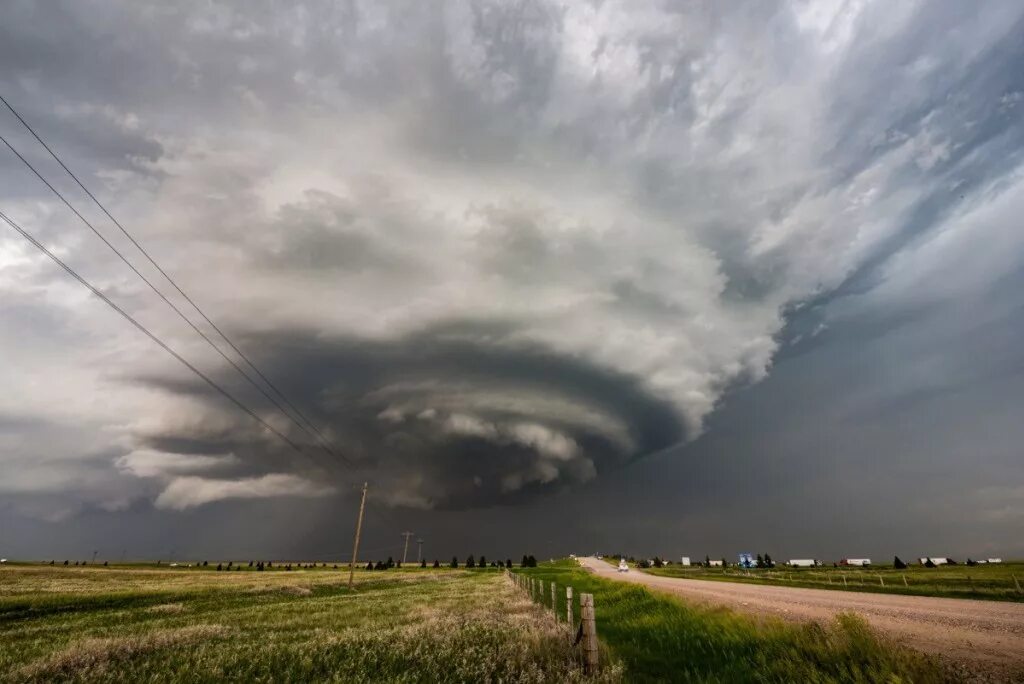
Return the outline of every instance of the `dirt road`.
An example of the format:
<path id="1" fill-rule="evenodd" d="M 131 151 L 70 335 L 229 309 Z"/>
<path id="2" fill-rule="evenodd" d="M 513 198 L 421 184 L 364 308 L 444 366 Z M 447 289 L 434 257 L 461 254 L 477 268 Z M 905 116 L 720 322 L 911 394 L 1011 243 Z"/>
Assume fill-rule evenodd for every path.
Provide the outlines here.
<path id="1" fill-rule="evenodd" d="M 840 612 L 856 612 L 879 630 L 912 647 L 1019 681 L 1013 674 L 1024 674 L 1024 604 L 1004 602 L 880 594 L 759 585 L 653 576 L 634 569 L 627 573 L 618 573 L 615 568 L 595 558 L 582 558 L 581 563 L 603 577 L 640 584 L 710 605 L 725 605 L 743 612 L 778 615 L 784 619 L 827 622 Z"/>

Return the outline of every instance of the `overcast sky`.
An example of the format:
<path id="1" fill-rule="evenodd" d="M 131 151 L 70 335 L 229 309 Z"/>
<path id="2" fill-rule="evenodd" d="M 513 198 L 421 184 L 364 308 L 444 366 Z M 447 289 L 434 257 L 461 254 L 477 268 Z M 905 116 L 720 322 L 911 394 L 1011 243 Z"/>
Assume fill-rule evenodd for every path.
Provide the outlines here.
<path id="1" fill-rule="evenodd" d="M 10 0 L 0 23 L 0 91 L 177 282 L 334 445 L 320 450 L 183 322 L 5 148 L 0 148 L 0 208 L 299 448 L 295 450 L 230 403 L 86 291 L 4 224 L 0 234 L 0 555 L 16 557 L 157 556 L 347 557 L 360 483 L 371 481 L 366 554 L 395 555 L 403 528 L 423 536 L 427 556 L 554 554 L 595 551 L 702 556 L 768 551 L 777 557 L 1024 555 L 1024 6 L 1019 2 L 630 2 L 622 1 L 197 3 Z M 216 335 L 2 106 L 0 133 L 208 334 Z"/>

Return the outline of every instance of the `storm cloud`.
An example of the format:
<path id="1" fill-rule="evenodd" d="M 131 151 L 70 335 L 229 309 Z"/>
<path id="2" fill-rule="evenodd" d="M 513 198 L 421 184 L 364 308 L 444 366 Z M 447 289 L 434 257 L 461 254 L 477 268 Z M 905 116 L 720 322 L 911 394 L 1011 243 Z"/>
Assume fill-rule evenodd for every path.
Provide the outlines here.
<path id="1" fill-rule="evenodd" d="M 11 233 L 0 234 L 0 348 L 4 355 L 0 409 L 0 503 L 29 520 L 68 520 L 98 509 L 112 516 L 141 507 L 156 516 L 183 516 L 193 509 L 301 498 L 327 506 L 370 479 L 382 504 L 444 515 L 505 505 L 535 511 L 569 492 L 597 491 L 655 466 L 699 482 L 704 462 L 748 463 L 764 434 L 731 443 L 726 436 L 766 427 L 734 406 L 776 386 L 780 426 L 799 416 L 825 424 L 847 408 L 883 435 L 904 401 L 919 406 L 969 378 L 973 390 L 1020 361 L 1007 347 L 985 376 L 974 364 L 948 363 L 986 323 L 1014 328 L 1024 247 L 1017 225 L 1024 145 L 1024 10 L 1015 2 L 988 3 L 982 11 L 956 3 L 735 2 L 731 3 L 524 2 L 102 3 L 13 1 L 0 28 L 0 90 L 331 444 L 328 449 L 270 405 L 185 326 L 8 154 L 0 159 L 0 207 L 299 447 L 298 453 L 159 352 Z M 120 246 L 124 242 L 6 112 L 0 112 L 0 133 L 48 175 Z M 903 371 L 867 387 L 843 370 L 859 341 Z M 800 466 L 830 458 L 795 442 L 771 459 L 800 488 Z M 1020 495 L 1016 482 L 971 481 L 974 493 L 1002 485 L 1005 499 Z M 824 357 L 832 364 L 813 377 L 798 367 Z M 854 430 L 845 419 L 834 424 L 837 436 Z"/>

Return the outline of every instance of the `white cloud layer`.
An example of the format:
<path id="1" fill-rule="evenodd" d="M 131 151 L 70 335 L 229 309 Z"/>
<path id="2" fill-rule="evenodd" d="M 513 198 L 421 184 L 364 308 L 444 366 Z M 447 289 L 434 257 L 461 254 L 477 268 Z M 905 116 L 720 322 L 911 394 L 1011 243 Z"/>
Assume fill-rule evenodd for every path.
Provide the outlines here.
<path id="1" fill-rule="evenodd" d="M 180 510 L 229 499 L 256 499 L 276 497 L 320 497 L 332 494 L 335 490 L 331 486 L 312 482 L 290 474 L 276 473 L 259 477 L 236 480 L 214 479 L 192 476 L 173 478 L 156 499 L 155 504 L 157 508 Z"/>

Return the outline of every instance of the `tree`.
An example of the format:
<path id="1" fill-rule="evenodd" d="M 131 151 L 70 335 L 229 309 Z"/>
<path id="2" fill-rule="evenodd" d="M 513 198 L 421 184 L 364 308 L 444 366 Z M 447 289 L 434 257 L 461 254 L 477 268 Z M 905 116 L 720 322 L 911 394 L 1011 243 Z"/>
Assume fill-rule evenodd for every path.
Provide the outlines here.
<path id="1" fill-rule="evenodd" d="M 474 555 L 469 555 L 466 562 L 464 567 L 470 568 L 475 568 L 475 564 Z"/>
<path id="2" fill-rule="evenodd" d="M 763 568 L 765 564 L 763 556 L 761 554 L 757 554 L 756 559 L 756 567 L 759 568 Z"/>
<path id="3" fill-rule="evenodd" d="M 537 567 L 537 562 L 536 558 L 532 555 L 527 556 L 528 563 L 528 567 L 535 568 Z"/>
<path id="4" fill-rule="evenodd" d="M 663 567 L 664 563 L 663 562 L 660 558 L 656 556 L 653 560 L 653 567 L 658 568 L 659 568 Z"/>
<path id="5" fill-rule="evenodd" d="M 524 555 L 522 558 L 520 567 L 524 568 L 529 567 L 529 563 L 528 556 Z"/>
<path id="6" fill-rule="evenodd" d="M 368 561 L 368 562 L 365 569 L 369 571 L 371 571 L 375 568 L 372 561 Z"/>
<path id="7" fill-rule="evenodd" d="M 484 555 L 481 555 L 479 560 L 478 567 L 485 568 L 487 567 L 487 564 L 486 559 Z"/>
<path id="8" fill-rule="evenodd" d="M 221 563 L 218 563 L 217 567 L 216 568 L 217 571 L 222 571 L 223 568 Z"/>
<path id="9" fill-rule="evenodd" d="M 764 558 L 765 566 L 771 568 L 769 567 L 774 567 L 774 563 L 771 558 L 769 554 L 765 553 Z"/>
<path id="10" fill-rule="evenodd" d="M 710 567 L 710 557 L 707 555 L 706 554 L 705 561 L 705 565 L 706 567 Z"/>
<path id="11" fill-rule="evenodd" d="M 386 570 L 388 566 L 382 561 L 378 561 L 375 566 L 375 570 Z"/>
<path id="12" fill-rule="evenodd" d="M 894 561 L 893 565 L 894 569 L 905 569 L 908 567 L 906 563 L 901 560 L 898 556 L 894 556 Z"/>
<path id="13" fill-rule="evenodd" d="M 390 556 L 389 556 L 386 562 L 387 568 L 391 568 L 395 567 L 395 563 L 392 557 Z"/>
<path id="14" fill-rule="evenodd" d="M 728 567 L 728 565 L 726 559 L 723 557 L 721 560 L 722 565 L 723 569 L 727 567 Z"/>
<path id="15" fill-rule="evenodd" d="M 427 563 L 425 558 L 421 560 L 420 568 L 425 568 L 427 567 Z"/>
<path id="16" fill-rule="evenodd" d="M 439 560 L 435 559 L 433 566 L 434 569 L 438 569 L 440 566 Z"/>
<path id="17" fill-rule="evenodd" d="M 505 563 L 505 567 L 510 568 L 514 567 L 513 566 L 511 559 L 506 559 Z"/>
<path id="18" fill-rule="evenodd" d="M 395 562 L 394 567 L 401 569 L 401 561 Z"/>

